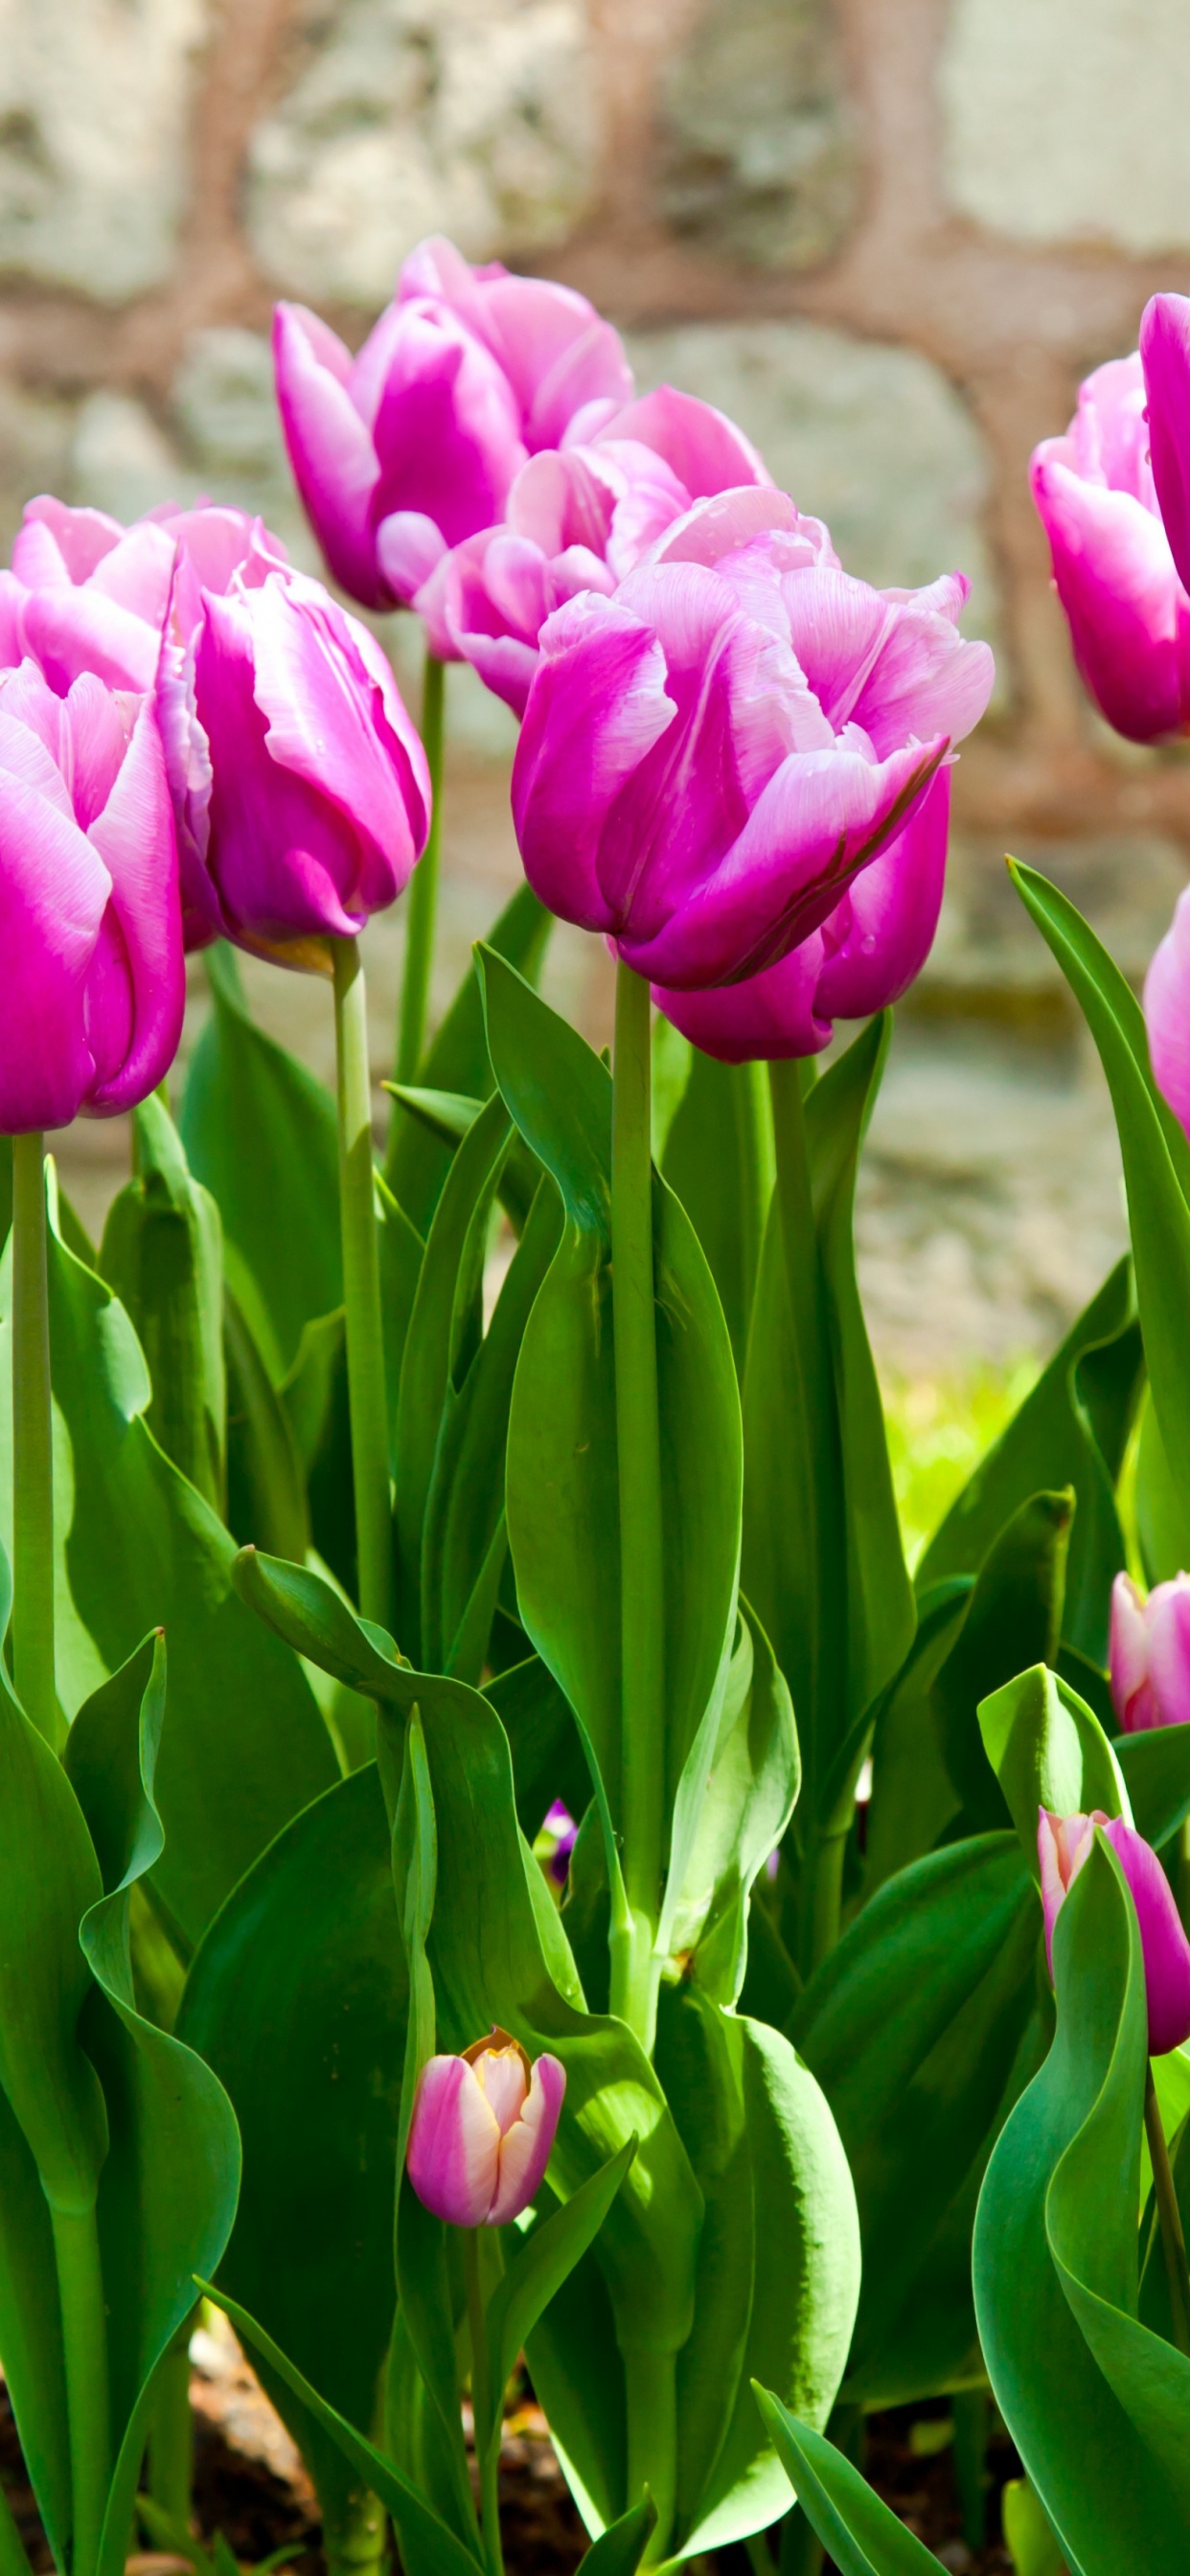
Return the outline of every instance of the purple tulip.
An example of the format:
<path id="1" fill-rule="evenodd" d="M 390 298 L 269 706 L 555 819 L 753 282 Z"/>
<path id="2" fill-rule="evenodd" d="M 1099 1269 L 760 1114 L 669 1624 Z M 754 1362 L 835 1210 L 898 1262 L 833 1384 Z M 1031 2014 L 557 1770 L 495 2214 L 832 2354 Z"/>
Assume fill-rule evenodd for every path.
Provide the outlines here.
<path id="1" fill-rule="evenodd" d="M 1190 298 L 1167 293 L 1154 296 L 1144 310 L 1140 334 L 1140 356 L 1144 371 L 1152 475 L 1168 541 L 1182 584 L 1190 588 Z"/>
<path id="2" fill-rule="evenodd" d="M 531 2204 L 543 2178 L 555 2137 L 566 2084 L 565 2068 L 550 2054 L 541 2055 L 532 2066 L 520 2045 L 498 2026 L 460 2055 L 434 2055 L 420 2075 L 408 2140 L 407 2168 L 415 2193 L 434 2215 L 456 2226 L 500 2225 L 513 2220 Z"/>
<path id="3" fill-rule="evenodd" d="M 547 1811 L 540 1829 L 541 1834 L 549 1838 L 550 1847 L 545 1863 L 549 1876 L 560 1887 L 565 1887 L 569 1873 L 571 1859 L 579 1830 L 576 1821 L 562 1799 L 556 1799 Z"/>
<path id="4" fill-rule="evenodd" d="M 159 1084 L 177 1051 L 185 1001 L 175 835 L 162 747 L 151 700 L 111 688 L 87 672 L 59 697 L 31 660 L 0 674 L 0 1133 L 19 1134 L 64 1126 L 78 1114 L 111 1115 L 135 1105 Z"/>
<path id="5" fill-rule="evenodd" d="M 653 987 L 655 1004 L 703 1052 L 728 1063 L 801 1057 L 819 1052 L 832 1040 L 833 1021 L 865 1018 L 901 998 L 924 964 L 934 937 L 944 889 L 950 798 L 950 772 L 938 771 L 903 829 L 854 879 L 827 921 L 772 968 L 736 984 L 686 993 Z"/>
<path id="6" fill-rule="evenodd" d="M 177 815 L 191 945 L 221 934 L 284 965 L 323 968 L 327 936 L 350 936 L 401 893 L 426 842 L 432 807 L 425 750 L 402 704 L 390 666 L 376 640 L 315 582 L 267 565 L 255 587 L 237 575 L 227 592 L 203 588 L 192 560 L 182 557 L 160 672 L 159 703 Z"/>
<path id="7" fill-rule="evenodd" d="M 1184 729 L 1190 709 L 1190 599 L 1180 580 L 1154 477 L 1158 448 L 1151 466 L 1141 355 L 1100 366 L 1080 387 L 1077 412 L 1065 437 L 1046 440 L 1035 450 L 1031 464 L 1031 488 L 1050 543 L 1055 585 L 1068 621 L 1075 658 L 1085 685 L 1108 722 L 1131 741 L 1150 742 Z"/>
<path id="8" fill-rule="evenodd" d="M 511 484 L 501 523 L 471 536 L 444 556 L 415 598 L 432 650 L 442 658 L 466 658 L 491 690 L 522 716 L 537 665 L 539 632 L 548 615 L 584 589 L 610 595 L 658 536 L 688 512 L 693 502 L 733 487 L 771 484 L 762 460 L 734 424 L 711 406 L 666 385 L 614 415 L 600 435 L 587 443 L 567 438 L 561 447 L 531 456 Z"/>
<path id="9" fill-rule="evenodd" d="M 1190 1575 L 1184 1572 L 1154 1587 L 1145 1600 L 1126 1572 L 1115 1577 L 1112 1595 L 1109 1648 L 1109 1669 L 1113 1705 L 1123 1732 L 1134 1732 L 1165 1725 L 1190 1723 Z"/>
<path id="10" fill-rule="evenodd" d="M 1101 1811 L 1062 1817 L 1038 1808 L 1038 1849 L 1047 1954 L 1051 1972 L 1054 1923 L 1067 1893 L 1090 1851 L 1096 1826 L 1111 1844 L 1131 1893 L 1138 1921 L 1147 1990 L 1150 2055 L 1164 2055 L 1190 2037 L 1190 1947 L 1169 1885 L 1156 1854 L 1133 1827 L 1121 1818 L 1110 1819 Z"/>
<path id="11" fill-rule="evenodd" d="M 855 876 L 902 832 L 950 750 L 983 714 L 994 677 L 989 647 L 960 640 L 956 625 L 968 585 L 956 574 L 917 592 L 879 592 L 841 572 L 824 528 L 771 489 L 745 488 L 700 501 L 655 543 L 611 598 L 584 592 L 547 620 L 512 777 L 514 819 L 527 877 L 557 914 L 607 936 L 626 963 L 668 993 L 741 983 L 778 964 L 831 918 Z"/>
<path id="12" fill-rule="evenodd" d="M 60 695 L 86 670 L 113 686 L 148 691 L 155 686 L 161 635 L 171 600 L 179 551 L 204 587 L 224 592 L 235 577 L 252 584 L 286 560 L 284 547 L 256 520 L 235 509 L 206 502 L 186 511 L 168 503 L 127 528 L 100 511 L 70 507 L 48 495 L 29 502 L 13 550 L 12 572 L 0 574 L 0 665 L 10 665 L 30 655 Z"/>
<path id="13" fill-rule="evenodd" d="M 1144 1011 L 1153 1073 L 1156 1083 L 1184 1129 L 1190 1134 L 1190 887 L 1178 899 L 1169 931 L 1159 944 L 1149 965 L 1144 988 Z"/>
<path id="14" fill-rule="evenodd" d="M 449 242 L 433 238 L 404 262 L 397 293 L 355 359 L 331 330 L 306 308 L 280 304 L 275 317 L 274 352 L 281 419 L 298 488 L 333 575 L 363 606 L 410 604 L 447 549 L 501 519 L 513 479 L 531 453 L 558 445 L 577 412 L 623 406 L 633 385 L 618 336 L 581 294 L 547 281 L 509 276 L 501 266 L 473 270 Z"/>

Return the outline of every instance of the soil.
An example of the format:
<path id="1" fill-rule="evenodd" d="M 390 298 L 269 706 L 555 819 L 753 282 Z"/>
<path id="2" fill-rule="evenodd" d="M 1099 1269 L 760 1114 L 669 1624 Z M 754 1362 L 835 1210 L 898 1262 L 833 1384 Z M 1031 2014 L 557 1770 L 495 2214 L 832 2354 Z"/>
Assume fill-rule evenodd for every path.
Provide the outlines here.
<path id="1" fill-rule="evenodd" d="M 202 2332 L 194 2339 L 191 2391 L 195 2438 L 194 2525 L 208 2543 L 221 2531 L 235 2557 L 246 2569 L 288 2547 L 295 2576 L 324 2576 L 316 2498 L 296 2450 L 222 2319 L 215 2333 Z M 1013 2565 L 1000 2540 L 999 2493 L 1006 2478 L 1020 2473 L 1008 2436 L 994 2431 L 988 2449 L 985 2545 L 973 2550 L 965 2541 L 950 2447 L 929 2447 L 946 2441 L 945 2406 L 942 2402 L 875 2415 L 868 2422 L 864 2468 L 873 2485 L 953 2576 L 1006 2576 Z M 502 2529 L 509 2576 L 572 2576 L 585 2550 L 585 2535 L 561 2474 L 542 2413 L 529 2394 L 506 2419 L 500 2465 Z M 51 2576 L 52 2561 L 30 2489 L 6 2389 L 0 2380 L 0 2477 L 36 2576 Z M 128 2561 L 128 2576 L 193 2576 L 184 2559 L 146 2548 Z M 699 2576 L 753 2576 L 754 2563 L 741 2546 L 699 2563 Z M 772 2533 L 774 2576 L 780 2537 Z"/>

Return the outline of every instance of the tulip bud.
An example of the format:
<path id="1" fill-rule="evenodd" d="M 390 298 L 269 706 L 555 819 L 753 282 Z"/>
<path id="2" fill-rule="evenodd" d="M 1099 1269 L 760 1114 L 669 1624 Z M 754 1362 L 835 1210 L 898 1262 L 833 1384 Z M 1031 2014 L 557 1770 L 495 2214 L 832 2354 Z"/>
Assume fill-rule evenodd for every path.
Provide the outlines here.
<path id="1" fill-rule="evenodd" d="M 542 2180 L 554 2140 L 566 2084 L 565 2070 L 554 2056 L 543 2053 L 532 2066 L 519 2043 L 498 2026 L 460 2055 L 436 2055 L 427 2062 L 419 2080 L 408 2141 L 407 2170 L 417 2197 L 437 2216 L 459 2227 L 508 2223 L 530 2205 Z"/>
<path id="2" fill-rule="evenodd" d="M 1054 1925 L 1064 1899 L 1090 1851 L 1096 1826 L 1112 1846 L 1132 1896 L 1138 1921 L 1147 1993 L 1150 2055 L 1163 2055 L 1190 2037 L 1190 1945 L 1158 1857 L 1136 1830 L 1122 1818 L 1110 1819 L 1100 1810 L 1063 1817 L 1038 1808 L 1038 1851 L 1047 1954 L 1051 1972 Z"/>
<path id="3" fill-rule="evenodd" d="M 1112 1700 L 1122 1731 L 1133 1732 L 1171 1724 L 1190 1723 L 1190 1575 L 1180 1571 L 1173 1579 L 1155 1586 L 1145 1601 L 1127 1573 L 1120 1572 L 1113 1585 L 1109 1645 L 1109 1664 Z"/>

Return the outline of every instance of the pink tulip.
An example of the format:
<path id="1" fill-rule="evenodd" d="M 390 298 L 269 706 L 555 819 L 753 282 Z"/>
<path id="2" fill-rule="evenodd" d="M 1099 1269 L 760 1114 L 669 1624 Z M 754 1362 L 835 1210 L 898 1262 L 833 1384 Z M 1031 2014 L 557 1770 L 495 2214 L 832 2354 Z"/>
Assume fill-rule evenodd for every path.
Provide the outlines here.
<path id="1" fill-rule="evenodd" d="M 540 628 L 551 613 L 584 589 L 610 595 L 658 536 L 689 511 L 693 501 L 733 487 L 771 482 L 759 457 L 740 431 L 713 407 L 666 386 L 617 412 L 597 438 L 586 444 L 569 434 L 561 447 L 532 455 L 512 482 L 501 523 L 483 530 L 444 555 L 413 601 L 425 621 L 430 647 L 442 658 L 466 658 L 492 691 L 522 716 L 537 665 Z"/>
<path id="2" fill-rule="evenodd" d="M 498 2026 L 460 2055 L 434 2055 L 421 2071 L 409 2134 L 407 2161 L 410 2182 L 424 2205 L 440 2218 L 459 2226 L 506 2224 L 530 2206 L 541 2183 L 555 2137 L 566 2084 L 565 2068 L 550 2054 L 542 2054 L 531 2067 L 523 2048 Z"/>
<path id="3" fill-rule="evenodd" d="M 512 481 L 530 453 L 557 445 L 577 412 L 609 402 L 618 409 L 631 393 L 631 377 L 618 336 L 581 294 L 545 281 L 509 276 L 500 265 L 475 271 L 445 239 L 423 242 L 403 266 L 396 300 L 383 313 L 356 358 L 316 315 L 299 306 L 279 305 L 273 330 L 278 401 L 295 479 L 333 575 L 364 606 L 409 604 L 447 550 L 501 519 Z"/>
<path id="4" fill-rule="evenodd" d="M 401 893 L 426 842 L 432 807 L 425 750 L 403 706 L 388 660 L 370 633 L 336 604 L 318 583 L 273 567 L 252 587 L 237 574 L 227 592 L 203 588 L 191 561 L 182 557 L 161 665 L 159 699 L 192 923 L 191 944 L 221 932 L 242 946 L 294 966 L 324 968 L 326 937 L 352 935 Z"/>
<path id="5" fill-rule="evenodd" d="M 1168 293 L 1154 296 L 1144 310 L 1140 334 L 1140 355 L 1144 372 L 1152 475 L 1168 541 L 1182 584 L 1190 589 L 1190 298 Z"/>
<path id="6" fill-rule="evenodd" d="M 1143 1957 L 1148 2005 L 1150 2055 L 1164 2055 L 1190 2037 L 1190 1948 L 1170 1886 L 1155 1853 L 1133 1827 L 1121 1818 L 1110 1819 L 1101 1811 L 1062 1817 L 1038 1808 L 1038 1850 L 1047 1954 L 1051 1972 L 1054 1924 L 1066 1895 L 1091 1850 L 1095 1827 L 1101 1828 L 1116 1854 L 1135 1905 Z"/>
<path id="7" fill-rule="evenodd" d="M 1112 1591 L 1109 1652 L 1112 1701 L 1122 1730 L 1130 1733 L 1165 1725 L 1190 1723 L 1190 1575 L 1184 1572 L 1154 1587 L 1145 1601 L 1126 1572 L 1118 1573 Z"/>
<path id="8" fill-rule="evenodd" d="M 804 1057 L 821 1051 L 832 1039 L 834 1018 L 855 1021 L 899 1000 L 925 963 L 936 930 L 944 886 L 950 797 L 950 770 L 941 768 L 903 829 L 854 879 L 832 915 L 776 965 L 742 982 L 688 993 L 653 987 L 655 1004 L 702 1051 L 727 1063 Z"/>
<path id="9" fill-rule="evenodd" d="M 773 490 L 746 487 L 700 501 L 653 545 L 611 598 L 584 592 L 547 620 L 513 771 L 513 812 L 526 873 L 540 897 L 559 915 L 606 935 L 626 962 L 667 992 L 741 983 L 778 964 L 830 918 L 854 878 L 901 832 L 954 744 L 979 720 L 990 693 L 994 665 L 987 645 L 961 641 L 956 624 L 968 587 L 957 574 L 916 593 L 876 591 L 840 571 L 825 529 Z"/>
<path id="10" fill-rule="evenodd" d="M 0 666 L 32 655 L 60 695 L 86 670 L 112 686 L 148 691 L 155 685 L 161 634 L 171 599 L 179 550 L 203 586 L 224 593 L 235 576 L 252 585 L 285 560 L 285 550 L 259 520 L 233 509 L 206 502 L 186 511 L 167 503 L 127 528 L 100 511 L 70 507 L 48 495 L 29 502 L 14 546 L 12 572 L 0 575 Z"/>
<path id="11" fill-rule="evenodd" d="M 177 1052 L 184 1004 L 184 976 L 174 828 L 161 742 L 151 702 L 84 673 L 59 697 L 31 660 L 0 675 L 0 1133 L 17 1134 L 64 1126 L 78 1114 L 112 1115 L 141 1101 L 162 1079 Z"/>
<path id="12" fill-rule="evenodd" d="M 1183 730 L 1190 712 L 1190 598 L 1180 582 L 1150 463 L 1141 355 L 1100 366 L 1080 387 L 1077 412 L 1065 437 L 1046 440 L 1035 450 L 1031 465 L 1032 491 L 1050 543 L 1055 585 L 1068 621 L 1078 669 L 1089 692 L 1112 727 L 1131 740 L 1149 742 Z"/>
<path id="13" fill-rule="evenodd" d="M 1170 929 L 1159 944 L 1150 963 L 1144 986 L 1144 1010 L 1153 1075 L 1161 1092 L 1184 1129 L 1190 1134 L 1190 887 L 1178 899 Z"/>

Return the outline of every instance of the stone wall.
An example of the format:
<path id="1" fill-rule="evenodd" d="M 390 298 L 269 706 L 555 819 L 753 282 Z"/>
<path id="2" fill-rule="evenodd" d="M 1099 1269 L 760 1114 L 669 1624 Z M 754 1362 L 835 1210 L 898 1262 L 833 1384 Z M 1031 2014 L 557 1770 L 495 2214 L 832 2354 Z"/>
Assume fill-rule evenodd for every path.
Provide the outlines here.
<path id="1" fill-rule="evenodd" d="M 582 286 L 626 329 L 642 383 L 668 376 L 734 411 L 802 506 L 828 517 L 847 564 L 881 582 L 917 582 L 957 562 L 974 578 L 969 628 L 995 640 L 1001 673 L 993 712 L 956 771 L 954 866 L 945 927 L 921 995 L 937 1023 L 955 1012 L 1056 1030 L 1062 1013 L 1046 955 L 1011 905 L 999 860 L 1006 845 L 1055 870 L 1139 973 L 1190 857 L 1190 771 L 1181 755 L 1119 745 L 1087 710 L 1073 670 L 1024 476 L 1032 442 L 1065 424 L 1080 374 L 1133 344 L 1144 297 L 1190 271 L 1190 15 L 1185 0 L 0 0 L 0 530 L 7 541 L 26 496 L 48 486 L 127 516 L 171 492 L 250 500 L 311 561 L 276 436 L 265 333 L 275 293 L 306 299 L 358 340 L 411 243 L 428 230 Z M 516 867 L 502 786 L 509 736 L 504 714 L 467 681 L 453 691 L 458 783 L 448 829 L 448 974 Z M 277 1024 L 318 1052 L 320 995 L 273 975 L 263 1000 Z M 599 959 L 564 943 L 554 973 L 593 1027 L 603 1011 Z M 376 950 L 385 1010 L 396 980 L 399 924 Z M 96 1191 L 119 1140 L 94 1140 Z M 397 665 L 409 669 L 412 637 L 397 631 Z"/>

